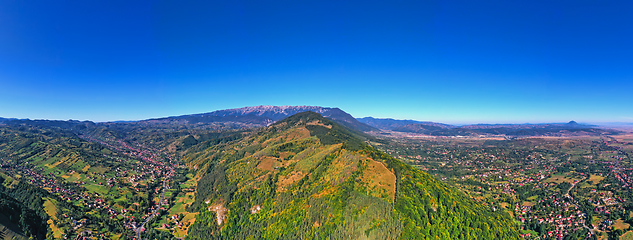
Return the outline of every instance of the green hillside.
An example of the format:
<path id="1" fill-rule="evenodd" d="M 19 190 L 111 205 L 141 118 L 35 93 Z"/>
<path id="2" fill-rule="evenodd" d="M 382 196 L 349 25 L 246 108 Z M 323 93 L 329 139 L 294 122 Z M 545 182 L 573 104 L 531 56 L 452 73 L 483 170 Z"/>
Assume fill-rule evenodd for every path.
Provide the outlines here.
<path id="1" fill-rule="evenodd" d="M 310 111 L 294 115 L 267 127 L 244 129 L 182 128 L 142 123 L 102 124 L 72 121 L 13 121 L 0 126 L 0 166 L 4 175 L 3 190 L 8 208 L 17 209 L 15 203 L 25 204 L 4 224 L 15 234 L 59 239 L 82 236 L 109 239 L 127 239 L 137 235 L 135 228 L 145 221 L 142 237 L 150 239 L 171 239 L 185 237 L 189 239 L 483 239 L 518 239 L 517 228 L 509 217 L 478 204 L 461 192 L 365 144 L 369 137 L 349 129 Z M 17 220 L 22 211 L 31 212 L 24 224 Z"/>
<path id="2" fill-rule="evenodd" d="M 130 224 L 138 219 L 147 218 L 149 210 L 159 201 L 161 184 L 171 172 L 165 167 L 163 161 L 169 161 L 160 151 L 152 152 L 112 137 L 112 130 L 90 126 L 81 128 L 85 123 L 55 124 L 55 121 L 21 121 L 0 126 L 0 176 L 5 175 L 5 188 L 0 188 L 0 193 L 4 192 L 28 206 L 43 220 L 29 218 L 27 223 L 38 227 L 31 230 L 22 232 L 39 234 L 39 239 L 46 237 L 58 239 L 65 238 L 74 238 L 80 235 L 111 239 L 130 237 L 134 235 Z M 90 131 L 105 131 L 94 136 L 106 136 L 99 139 L 84 134 Z M 173 177 L 177 177 L 182 171 L 174 171 Z M 173 192 L 178 192 L 177 186 L 170 186 Z M 16 216 L 21 216 L 19 211 Z"/>
<path id="3" fill-rule="evenodd" d="M 190 168 L 197 170 L 197 184 L 195 201 L 187 206 L 188 210 L 201 212 L 189 230 L 188 239 L 425 239 L 519 239 L 517 228 L 509 216 L 491 210 L 474 202 L 464 194 L 446 185 L 427 174 L 411 167 L 371 147 L 339 125 L 311 112 L 297 114 L 259 131 L 239 139 L 219 143 L 202 150 L 195 147 L 188 150 L 185 160 Z"/>
<path id="4" fill-rule="evenodd" d="M 44 239 L 48 231 L 46 221 L 48 218 L 42 206 L 41 200 L 41 196 L 47 194 L 42 190 L 34 187 L 28 184 L 5 179 L 7 176 L 0 172 L 0 239 L 27 239 L 31 237 L 34 239 Z"/>

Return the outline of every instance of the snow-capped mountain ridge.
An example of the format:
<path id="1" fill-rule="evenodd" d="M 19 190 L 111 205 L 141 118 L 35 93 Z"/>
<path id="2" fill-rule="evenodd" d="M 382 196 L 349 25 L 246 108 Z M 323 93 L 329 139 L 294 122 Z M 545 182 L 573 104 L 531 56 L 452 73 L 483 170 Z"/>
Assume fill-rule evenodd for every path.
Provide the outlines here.
<path id="1" fill-rule="evenodd" d="M 261 106 L 254 106 L 231 109 L 219 110 L 207 113 L 194 114 L 188 115 L 176 116 L 158 119 L 152 119 L 148 121 L 159 121 L 166 122 L 182 120 L 192 124 L 199 123 L 217 123 L 222 122 L 243 124 L 247 124 L 251 127 L 256 126 L 267 126 L 273 123 L 298 113 L 310 111 L 318 113 L 324 117 L 328 118 L 352 129 L 362 132 L 376 130 L 378 130 L 360 122 L 352 116 L 338 108 L 323 107 L 317 106 L 277 106 L 263 105 Z"/>
<path id="2" fill-rule="evenodd" d="M 337 108 L 332 108 L 316 106 L 278 106 L 262 105 L 260 106 L 252 106 L 234 109 L 220 110 L 208 113 L 202 114 L 202 115 L 225 116 L 230 116 L 247 115 L 251 114 L 257 116 L 268 117 L 275 121 L 282 119 L 300 112 L 311 111 L 315 112 L 327 117 L 331 111 L 342 111 Z"/>

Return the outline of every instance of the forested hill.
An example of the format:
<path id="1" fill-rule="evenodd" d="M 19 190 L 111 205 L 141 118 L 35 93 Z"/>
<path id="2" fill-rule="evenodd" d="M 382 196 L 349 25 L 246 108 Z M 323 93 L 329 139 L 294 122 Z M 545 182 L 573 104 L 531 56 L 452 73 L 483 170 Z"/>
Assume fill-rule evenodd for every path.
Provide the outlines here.
<path id="1" fill-rule="evenodd" d="M 48 193 L 29 184 L 5 179 L 7 177 L 0 169 L 0 239 L 45 239 L 48 230 L 46 221 L 48 218 L 42 206 L 42 196 L 48 196 Z"/>
<path id="2" fill-rule="evenodd" d="M 188 210 L 199 212 L 187 238 L 192 239 L 310 239 L 317 238 L 340 239 L 519 239 L 517 225 L 504 213 L 495 212 L 473 201 L 469 197 L 429 175 L 405 164 L 369 146 L 344 127 L 313 112 L 302 112 L 241 138 L 211 145 L 207 148 L 191 147 L 184 158 L 190 168 L 197 170 L 197 184 L 195 200 Z"/>

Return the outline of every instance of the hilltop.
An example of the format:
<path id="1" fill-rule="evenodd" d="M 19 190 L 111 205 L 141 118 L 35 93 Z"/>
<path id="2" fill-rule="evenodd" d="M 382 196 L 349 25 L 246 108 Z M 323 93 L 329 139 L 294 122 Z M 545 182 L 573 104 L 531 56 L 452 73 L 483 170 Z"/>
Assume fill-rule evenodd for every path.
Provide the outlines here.
<path id="1" fill-rule="evenodd" d="M 213 146 L 201 151 L 190 151 L 184 158 L 189 167 L 196 170 L 198 180 L 194 202 L 189 208 L 200 213 L 190 231 L 188 239 L 237 239 L 250 237 L 272 239 L 287 238 L 291 239 L 319 237 L 337 239 L 422 239 L 440 235 L 444 239 L 518 239 L 518 230 L 509 216 L 494 212 L 476 203 L 460 192 L 446 185 L 427 174 L 403 163 L 369 146 L 342 126 L 313 112 L 302 112 L 289 117 L 241 139 Z"/>

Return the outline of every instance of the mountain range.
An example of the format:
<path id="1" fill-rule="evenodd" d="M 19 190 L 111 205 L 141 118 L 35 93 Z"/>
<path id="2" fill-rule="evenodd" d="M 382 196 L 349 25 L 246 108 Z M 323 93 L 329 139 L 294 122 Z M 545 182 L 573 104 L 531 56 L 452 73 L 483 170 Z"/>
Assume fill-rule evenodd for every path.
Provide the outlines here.
<path id="1" fill-rule="evenodd" d="M 320 114 L 325 117 L 350 128 L 362 132 L 371 131 L 376 129 L 360 122 L 352 116 L 338 108 L 334 108 L 314 106 L 253 106 L 234 109 L 221 110 L 205 113 L 169 117 L 145 120 L 140 122 L 153 123 L 161 123 L 166 124 L 170 123 L 195 125 L 200 126 L 207 126 L 215 124 L 224 123 L 223 127 L 231 124 L 237 128 L 246 127 L 258 127 L 267 126 L 282 119 L 301 112 L 311 111 Z"/>
<path id="2" fill-rule="evenodd" d="M 140 122 L 159 124 L 185 124 L 195 127 L 238 128 L 267 126 L 282 119 L 301 112 L 312 111 L 349 128 L 351 130 L 361 132 L 374 132 L 389 131 L 420 134 L 435 136 L 466 136 L 499 135 L 520 137 L 525 136 L 557 136 L 614 134 L 618 131 L 598 128 L 594 125 L 579 124 L 574 121 L 567 123 L 521 124 L 479 124 L 458 126 L 448 124 L 424 121 L 387 119 L 369 117 L 355 118 L 351 115 L 338 108 L 334 108 L 314 106 L 253 106 L 234 109 L 220 110 L 207 113 L 195 114 L 145 120 Z"/>
<path id="3" fill-rule="evenodd" d="M 317 113 L 350 129 L 359 133 L 380 133 L 384 135 L 390 132 L 436 136 L 469 136 L 473 137 L 488 136 L 524 137 L 529 136 L 568 136 L 614 134 L 620 132 L 612 129 L 600 128 L 594 125 L 580 124 L 573 121 L 566 123 L 520 124 L 477 124 L 460 126 L 434 122 L 409 120 L 399 120 L 387 118 L 375 118 L 371 117 L 357 118 L 338 108 L 314 106 L 268 106 L 264 105 L 222 110 L 205 113 L 176 116 L 135 121 L 100 123 L 106 125 L 117 128 L 136 129 L 142 126 L 150 126 L 155 129 L 169 130 L 174 128 L 187 129 L 203 128 L 208 129 L 241 129 L 268 126 L 280 120 L 298 113 L 309 111 Z M 35 123 L 40 120 L 23 120 L 4 118 L 0 118 L 0 123 L 5 123 L 31 121 Z M 63 121 L 57 121 L 58 124 L 64 125 Z M 56 121 L 46 123 L 52 124 Z"/>
<path id="4" fill-rule="evenodd" d="M 506 212 L 497 212 L 473 200 L 467 195 L 424 172 L 373 148 L 364 141 L 355 119 L 337 108 L 269 107 L 265 109 L 242 109 L 124 123 L 95 123 L 86 121 L 12 120 L 0 123 L 0 150 L 2 185 L 0 200 L 19 204 L 18 198 L 33 199 L 12 207 L 34 211 L 38 215 L 19 216 L 11 220 L 14 232 L 39 239 L 54 234 L 48 230 L 44 235 L 42 225 L 45 221 L 53 229 L 64 227 L 66 236 L 81 236 L 71 231 L 80 223 L 68 220 L 63 215 L 82 220 L 82 229 L 105 236 L 111 232 L 130 238 L 135 234 L 140 237 L 139 224 L 123 212 L 130 211 L 137 217 L 145 217 L 148 229 L 144 236 L 161 239 L 175 239 L 166 232 L 154 230 L 159 227 L 149 209 L 158 209 L 152 204 L 163 197 L 157 196 L 161 185 L 157 181 L 181 172 L 171 180 L 163 183 L 170 191 L 168 202 L 191 219 L 186 239 L 297 239 L 316 238 L 339 239 L 429 239 L 437 236 L 443 239 L 519 239 L 517 226 Z M 266 118 L 275 123 L 255 122 L 259 127 L 244 129 L 217 129 L 196 127 L 198 118 L 215 118 L 246 122 L 246 118 Z M 177 197 L 187 173 L 191 175 L 185 196 Z M 20 183 L 26 189 L 40 189 L 39 194 L 29 194 L 16 188 Z M 173 156 L 177 156 L 185 165 L 173 164 Z M 103 207 L 103 211 L 90 211 L 96 204 Z M 26 171 L 33 179 L 24 177 L 16 172 Z M 136 178 L 144 179 L 144 184 L 136 185 Z M 326 118 L 310 109 L 320 111 L 331 118 Z M 183 199 L 193 199 L 182 205 Z M 293 114 L 283 119 L 283 114 Z"/>

